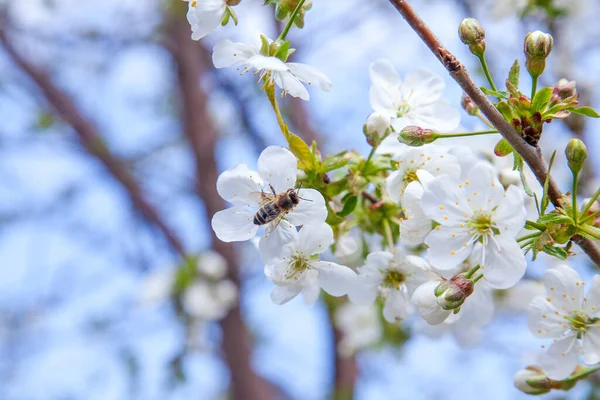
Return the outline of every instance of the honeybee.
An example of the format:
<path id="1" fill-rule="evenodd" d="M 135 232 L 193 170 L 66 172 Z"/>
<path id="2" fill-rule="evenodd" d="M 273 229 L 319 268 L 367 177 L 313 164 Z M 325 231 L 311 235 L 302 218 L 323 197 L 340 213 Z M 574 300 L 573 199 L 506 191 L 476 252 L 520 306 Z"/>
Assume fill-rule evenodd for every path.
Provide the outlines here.
<path id="1" fill-rule="evenodd" d="M 259 203 L 260 207 L 254 216 L 253 223 L 256 225 L 260 226 L 268 224 L 264 234 L 270 234 L 278 225 L 286 214 L 292 210 L 295 206 L 299 204 L 300 200 L 313 201 L 308 199 L 304 199 L 298 195 L 300 188 L 297 192 L 293 187 L 278 195 L 272 185 L 268 185 L 273 193 L 256 192 L 259 197 Z"/>

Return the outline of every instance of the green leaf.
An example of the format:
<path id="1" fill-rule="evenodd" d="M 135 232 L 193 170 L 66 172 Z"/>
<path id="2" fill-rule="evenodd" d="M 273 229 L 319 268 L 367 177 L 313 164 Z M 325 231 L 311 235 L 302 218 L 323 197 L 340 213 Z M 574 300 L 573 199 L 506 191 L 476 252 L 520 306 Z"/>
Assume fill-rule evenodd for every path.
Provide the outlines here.
<path id="1" fill-rule="evenodd" d="M 504 91 L 495 91 L 482 86 L 480 89 L 482 92 L 488 96 L 491 96 L 499 98 L 506 98 L 508 97 L 508 93 Z"/>
<path id="2" fill-rule="evenodd" d="M 552 95 L 553 87 L 545 87 L 540 90 L 536 92 L 532 103 L 533 109 L 542 113 L 546 109 Z"/>
<path id="3" fill-rule="evenodd" d="M 503 116 L 507 121 L 511 121 L 513 117 L 513 112 L 511 107 L 507 102 L 503 101 L 502 101 L 498 103 L 497 102 L 496 107 L 498 110 Z"/>
<path id="4" fill-rule="evenodd" d="M 504 157 L 512 153 L 513 153 L 514 149 L 512 147 L 508 142 L 506 139 L 502 138 L 496 145 L 494 149 L 494 152 L 496 156 L 500 157 Z"/>
<path id="5" fill-rule="evenodd" d="M 520 96 L 520 92 L 519 92 L 517 87 L 514 85 L 508 80 L 506 82 L 506 86 L 508 90 L 508 92 L 514 97 L 512 98 L 518 99 Z"/>
<path id="6" fill-rule="evenodd" d="M 285 136 L 291 151 L 298 159 L 300 168 L 305 171 L 310 171 L 314 170 L 315 164 L 313 155 L 309 146 L 298 136 L 286 129 Z"/>
<path id="7" fill-rule="evenodd" d="M 344 167 L 349 161 L 348 157 L 346 157 L 346 151 L 345 151 L 329 156 L 324 160 L 319 172 L 322 173 L 328 172 L 337 169 Z"/>
<path id="8" fill-rule="evenodd" d="M 568 258 L 569 254 L 566 250 L 561 247 L 552 246 L 550 245 L 544 245 L 543 247 L 543 251 L 547 254 L 548 254 L 561 260 L 564 260 Z"/>
<path id="9" fill-rule="evenodd" d="M 513 169 L 519 170 L 519 174 L 523 185 L 523 188 L 526 193 L 529 197 L 533 197 L 534 193 L 529 186 L 526 179 L 524 172 L 524 163 L 522 157 L 516 153 L 514 153 L 514 165 Z"/>
<path id="10" fill-rule="evenodd" d="M 569 109 L 570 112 L 594 118 L 600 118 L 600 114 L 595 110 L 592 108 L 587 106 L 583 106 L 583 107 Z"/>
<path id="11" fill-rule="evenodd" d="M 509 71 L 508 80 L 514 87 L 518 88 L 519 84 L 520 66 L 518 60 L 515 60 Z"/>
<path id="12" fill-rule="evenodd" d="M 550 161 L 545 181 L 543 187 L 543 194 L 541 202 L 541 210 L 540 215 L 544 215 L 547 208 L 549 204 L 548 188 L 549 184 L 549 180 L 553 164 L 555 159 L 556 154 L 555 150 L 550 160 Z"/>
<path id="13" fill-rule="evenodd" d="M 551 224 L 569 224 L 567 225 L 573 224 L 573 219 L 569 216 L 553 212 L 542 216 L 539 218 L 538 222 L 544 225 Z"/>
<path id="14" fill-rule="evenodd" d="M 347 198 L 341 211 L 336 214 L 340 217 L 345 217 L 354 211 L 358 203 L 358 197 L 352 195 Z"/>
<path id="15" fill-rule="evenodd" d="M 324 189 L 324 194 L 329 198 L 336 196 L 342 192 L 347 189 L 348 183 L 348 179 L 349 178 L 345 177 L 337 181 L 332 182 L 326 185 Z"/>
<path id="16" fill-rule="evenodd" d="M 328 211 L 328 214 L 326 219 L 326 223 L 332 226 L 337 225 L 338 225 L 344 221 L 344 218 L 339 217 L 333 209 L 330 204 L 329 201 L 326 201 L 326 207 Z"/>
<path id="17" fill-rule="evenodd" d="M 577 229 L 577 233 L 582 236 L 588 239 L 593 240 L 599 240 L 600 236 L 600 228 L 598 228 L 594 226 L 588 225 L 583 225 L 585 226 L 581 226 Z"/>

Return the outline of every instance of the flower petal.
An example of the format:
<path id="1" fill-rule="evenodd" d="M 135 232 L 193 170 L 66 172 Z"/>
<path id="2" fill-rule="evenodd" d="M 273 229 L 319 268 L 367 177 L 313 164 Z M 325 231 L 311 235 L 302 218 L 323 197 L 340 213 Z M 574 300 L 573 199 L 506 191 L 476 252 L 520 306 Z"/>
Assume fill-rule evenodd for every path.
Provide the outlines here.
<path id="1" fill-rule="evenodd" d="M 405 99 L 412 105 L 417 106 L 434 102 L 441 98 L 445 87 L 445 82 L 441 77 L 427 70 L 422 69 L 409 73 L 406 77 L 401 89 Z"/>
<path id="2" fill-rule="evenodd" d="M 431 129 L 438 132 L 451 132 L 458 128 L 460 121 L 460 112 L 443 101 L 438 101 L 438 102 L 431 104 L 416 106 L 404 117 L 408 118 L 407 125 L 416 125 L 426 129 Z"/>
<path id="3" fill-rule="evenodd" d="M 533 335 L 539 338 L 559 338 L 566 329 L 562 324 L 564 324 L 564 314 L 559 310 L 550 302 L 548 302 L 544 296 L 537 296 L 532 302 L 528 310 L 528 326 Z"/>
<path id="4" fill-rule="evenodd" d="M 388 87 L 392 85 L 399 85 L 401 82 L 400 77 L 391 61 L 387 59 L 378 59 L 371 64 L 369 71 L 370 77 L 373 85 L 384 87 Z"/>
<path id="5" fill-rule="evenodd" d="M 555 380 L 562 380 L 568 377 L 574 370 L 578 364 L 579 354 L 577 347 L 577 341 L 576 336 L 571 335 L 569 336 L 558 340 L 552 344 L 547 354 L 542 355 L 540 358 L 540 365 L 549 378 Z"/>
<path id="6" fill-rule="evenodd" d="M 589 290 L 586 298 L 584 310 L 589 316 L 593 316 L 597 315 L 600 310 L 600 275 L 595 274 L 592 281 L 591 286 Z"/>
<path id="7" fill-rule="evenodd" d="M 526 270 L 527 265 L 525 257 L 518 243 L 512 238 L 501 235 L 492 238 L 485 248 L 485 264 L 481 266 L 481 272 L 487 281 L 493 288 L 500 289 L 506 289 L 515 285 L 523 276 Z M 477 257 L 484 249 L 484 245 L 478 244 L 474 252 L 475 259 L 483 259 Z"/>
<path id="8" fill-rule="evenodd" d="M 440 307 L 438 303 L 434 291 L 441 281 L 429 281 L 416 289 L 411 298 L 412 303 L 416 305 L 421 316 L 429 325 L 438 325 L 445 321 L 450 315 L 452 311 L 445 310 Z"/>
<path id="9" fill-rule="evenodd" d="M 311 266 L 319 272 L 318 278 L 320 287 L 329 294 L 336 297 L 342 296 L 348 294 L 352 289 L 356 280 L 356 273 L 350 268 L 332 262 L 318 261 Z"/>
<path id="10" fill-rule="evenodd" d="M 282 255 L 282 249 L 288 244 L 292 242 L 297 238 L 298 234 L 295 227 L 284 221 L 282 221 L 272 233 L 261 236 L 259 243 L 259 251 L 262 260 L 266 265 Z"/>
<path id="11" fill-rule="evenodd" d="M 458 182 L 458 180 L 447 176 L 439 176 L 428 184 L 422 198 L 422 206 L 425 213 L 428 217 L 444 225 L 458 225 L 462 223 L 471 216 L 473 212 L 468 203 L 464 188 L 464 184 Z"/>
<path id="12" fill-rule="evenodd" d="M 379 282 L 371 280 L 360 273 L 357 278 L 347 294 L 351 302 L 358 305 L 370 305 L 374 303 L 376 299 L 378 294 L 378 290 Z"/>
<path id="13" fill-rule="evenodd" d="M 391 323 L 396 323 L 405 318 L 408 314 L 410 303 L 407 297 L 406 293 L 400 290 L 392 290 L 386 299 L 383 311 L 384 318 Z"/>
<path id="14" fill-rule="evenodd" d="M 298 286 L 278 286 L 272 289 L 271 296 L 270 296 L 273 303 L 278 305 L 282 305 L 288 302 L 299 294 L 302 288 Z"/>
<path id="15" fill-rule="evenodd" d="M 324 91 L 330 91 L 332 87 L 331 81 L 329 79 L 326 75 L 314 68 L 306 64 L 289 62 L 285 64 L 289 67 L 290 72 L 296 76 L 301 82 L 304 82 L 310 85 L 315 85 Z"/>
<path id="16" fill-rule="evenodd" d="M 264 185 L 258 173 L 248 169 L 247 164 L 239 164 L 233 168 L 228 170 L 220 174 L 217 180 L 217 191 L 222 198 L 227 201 L 236 205 L 245 206 L 249 206 L 256 202 L 257 197 L 251 194 L 261 190 Z"/>
<path id="17" fill-rule="evenodd" d="M 254 213 L 252 210 L 246 207 L 233 207 L 218 212 L 214 215 L 211 222 L 212 228 L 219 239 L 224 242 L 243 241 L 248 240 L 255 236 L 259 226 L 253 224 Z"/>
<path id="18" fill-rule="evenodd" d="M 511 184 L 506 191 L 502 200 L 496 210 L 494 219 L 502 235 L 514 237 L 522 230 L 525 224 L 527 211 L 524 202 L 522 190 Z"/>
<path id="19" fill-rule="evenodd" d="M 227 5 L 225 0 L 203 0 L 196 2 L 195 7 L 190 3 L 187 14 L 187 18 L 192 28 L 192 40 L 198 40 L 206 36 L 216 29 L 221 23 L 224 17 Z"/>
<path id="20" fill-rule="evenodd" d="M 241 64 L 246 64 L 250 58 L 258 52 L 256 48 L 253 46 L 242 43 L 235 43 L 228 39 L 223 39 L 216 43 L 213 49 L 212 57 L 213 63 L 216 68 L 223 68 Z"/>
<path id="21" fill-rule="evenodd" d="M 258 171 L 266 185 L 272 185 L 278 195 L 279 194 L 295 187 L 298 171 L 297 165 L 298 161 L 296 157 L 287 149 L 279 146 L 269 146 L 261 153 L 258 159 Z"/>
<path id="22" fill-rule="evenodd" d="M 425 242 L 429 247 L 427 253 L 429 261 L 433 266 L 442 270 L 452 269 L 461 263 L 470 256 L 473 248 L 473 239 L 467 228 L 450 227 L 441 225 L 432 230 L 430 234 L 426 237 Z"/>
<path id="23" fill-rule="evenodd" d="M 324 253 L 333 244 L 334 240 L 332 228 L 324 222 L 319 223 L 305 225 L 301 228 L 293 245 L 295 250 L 300 252 L 307 256 Z"/>
<path id="24" fill-rule="evenodd" d="M 557 308 L 565 309 L 568 311 L 580 309 L 583 301 L 584 285 L 578 273 L 573 269 L 565 265 L 560 265 L 546 271 L 544 278 L 544 284 L 551 300 Z"/>
<path id="25" fill-rule="evenodd" d="M 584 362 L 589 365 L 596 364 L 600 362 L 600 327 L 592 326 L 587 328 L 583 338 L 582 350 Z"/>
<path id="26" fill-rule="evenodd" d="M 479 162 L 469 171 L 467 180 L 465 182 L 465 190 L 471 208 L 476 211 L 489 211 L 496 207 L 504 199 L 504 188 L 497 179 L 495 170 L 489 163 Z"/>
<path id="27" fill-rule="evenodd" d="M 303 188 L 297 191 L 298 194 L 301 198 L 298 205 L 297 205 L 286 215 L 286 219 L 293 225 L 299 226 L 305 224 L 323 222 L 327 216 L 327 210 L 323 196 L 316 189 L 305 189 Z"/>
<path id="28" fill-rule="evenodd" d="M 303 100 L 308 101 L 310 98 L 308 91 L 302 82 L 294 75 L 289 71 L 282 71 L 280 72 L 273 72 L 272 76 L 274 81 L 276 85 L 282 89 L 284 96 L 288 94 L 294 97 L 297 97 Z"/>

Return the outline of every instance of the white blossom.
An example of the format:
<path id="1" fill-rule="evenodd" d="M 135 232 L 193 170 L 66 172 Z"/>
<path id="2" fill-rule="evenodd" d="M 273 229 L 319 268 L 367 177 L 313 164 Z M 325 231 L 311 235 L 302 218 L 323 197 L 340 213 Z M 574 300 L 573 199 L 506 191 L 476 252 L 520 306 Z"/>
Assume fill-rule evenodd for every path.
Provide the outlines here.
<path id="1" fill-rule="evenodd" d="M 564 265 L 547 270 L 544 277 L 544 282 L 547 296 L 537 296 L 531 304 L 528 315 L 528 324 L 531 331 L 536 337 L 547 339 L 553 339 L 547 353 L 540 358 L 539 363 L 549 378 L 556 380 L 562 380 L 569 376 L 578 364 L 581 352 L 585 364 L 596 364 L 600 362 L 600 327 L 598 316 L 600 309 L 600 275 L 595 275 L 587 295 L 584 298 L 584 288 L 585 284 L 575 270 Z"/>
<path id="2" fill-rule="evenodd" d="M 227 272 L 227 262 L 224 257 L 220 254 L 214 251 L 210 250 L 200 255 L 197 261 L 197 265 L 196 265 L 198 272 L 208 278 L 212 279 L 219 280 L 224 278 Z"/>
<path id="3" fill-rule="evenodd" d="M 175 278 L 175 269 L 161 269 L 150 272 L 152 273 L 143 281 L 140 297 L 140 302 L 145 305 L 151 305 L 159 303 L 169 298 L 171 294 Z"/>
<path id="4" fill-rule="evenodd" d="M 265 276 L 276 285 L 271 294 L 272 301 L 276 304 L 284 304 L 302 292 L 307 303 L 312 304 L 318 299 L 321 289 L 333 296 L 339 297 L 347 294 L 350 287 L 354 285 L 356 273 L 348 267 L 334 263 L 320 260 L 319 255 L 326 251 L 334 243 L 333 231 L 327 223 L 304 224 L 298 233 L 295 229 L 290 229 L 284 237 L 284 245 L 279 250 L 276 257 L 268 252 L 263 256 L 271 260 L 265 267 Z M 272 247 L 269 251 L 275 251 Z"/>
<path id="5" fill-rule="evenodd" d="M 345 303 L 336 310 L 334 320 L 336 326 L 342 333 L 342 338 L 338 345 L 338 350 L 342 356 L 348 357 L 359 351 L 375 344 L 380 340 L 383 333 L 383 328 L 378 309 L 375 305 L 358 305 L 350 303 Z"/>
<path id="6" fill-rule="evenodd" d="M 492 287 L 500 289 L 513 286 L 524 274 L 526 267 L 526 260 L 515 238 L 524 225 L 526 212 L 522 193 L 517 187 L 511 186 L 505 191 L 496 177 L 492 167 L 484 163 L 480 163 L 471 169 L 465 181 L 446 176 L 437 177 L 427 185 L 422 197 L 422 205 L 426 216 L 440 224 L 426 237 L 425 242 L 428 246 L 428 258 L 431 264 L 440 269 L 452 269 L 473 254 L 477 263 L 481 266 L 481 272 Z"/>
<path id="7" fill-rule="evenodd" d="M 349 293 L 350 300 L 356 304 L 366 305 L 373 304 L 378 296 L 384 297 L 385 301 L 383 312 L 385 319 L 390 322 L 395 322 L 406 317 L 410 309 L 410 298 L 417 287 L 433 277 L 428 272 L 430 267 L 425 260 L 417 256 L 406 254 L 401 248 L 396 248 L 394 252 L 384 251 L 373 252 L 368 255 L 364 266 L 360 268 L 355 287 Z"/>
<path id="8" fill-rule="evenodd" d="M 226 0 L 193 0 L 189 2 L 187 15 L 187 19 L 191 26 L 192 30 L 192 40 L 198 40 L 206 36 L 219 27 L 227 12 L 227 4 Z"/>
<path id="9" fill-rule="evenodd" d="M 409 183 L 420 179 L 419 173 L 424 170 L 433 176 L 447 175 L 454 178 L 458 178 L 461 172 L 460 165 L 454 156 L 448 153 L 448 149 L 444 147 L 435 145 L 427 145 L 417 148 L 408 148 L 402 155 L 393 157 L 394 160 L 398 162 L 398 169 L 392 172 L 386 179 L 386 188 L 387 192 L 394 202 L 401 202 L 404 191 Z"/>
<path id="10" fill-rule="evenodd" d="M 381 59 L 371 64 L 370 69 L 371 86 L 370 93 L 370 104 L 375 111 L 388 116 L 391 120 L 391 124 L 396 132 L 400 132 L 402 128 L 412 125 L 436 131 L 448 132 L 456 128 L 460 122 L 460 114 L 458 110 L 450 106 L 441 100 L 445 84 L 442 78 L 424 70 L 416 71 L 408 75 L 403 83 L 390 60 Z"/>
<path id="11" fill-rule="evenodd" d="M 433 176 L 426 171 L 419 171 L 418 175 L 419 179 L 409 183 L 404 190 L 402 198 L 402 206 L 404 217 L 400 224 L 400 240 L 404 245 L 413 247 L 421 245 L 433 228 L 432 220 L 428 218 L 423 210 L 421 202 L 422 196 L 424 192 L 424 186 L 433 180 Z"/>
<path id="12" fill-rule="evenodd" d="M 303 83 L 316 86 L 325 91 L 331 91 L 331 81 L 321 72 L 306 64 L 290 62 L 284 62 L 273 56 L 266 56 L 259 54 L 259 49 L 254 46 L 241 43 L 235 43 L 227 38 L 216 43 L 213 50 L 212 60 L 216 68 L 221 68 L 237 66 L 242 74 L 251 70 L 255 70 L 255 74 L 270 80 L 283 90 L 282 94 L 298 97 L 304 100 L 309 100 L 309 94 Z"/>
<path id="13" fill-rule="evenodd" d="M 270 184 L 276 193 L 280 194 L 295 186 L 298 172 L 296 157 L 287 149 L 276 146 L 270 146 L 261 153 L 258 160 L 258 172 L 250 170 L 245 164 L 239 164 L 235 167 L 223 172 L 217 180 L 217 191 L 223 199 L 233 204 L 233 207 L 217 212 L 212 219 L 212 227 L 217 237 L 224 242 L 241 241 L 249 240 L 255 236 L 260 226 L 254 224 L 253 219 L 260 206 L 261 191 L 271 194 Z M 284 216 L 288 223 L 297 226 L 315 222 L 320 222 L 326 220 L 327 212 L 323 196 L 317 191 L 313 189 L 300 189 L 297 194 L 304 199 Z M 278 235 L 270 235 L 274 242 Z M 273 243 L 274 246 L 279 247 L 279 243 Z M 286 224 L 284 220 L 280 225 Z"/>
<path id="14" fill-rule="evenodd" d="M 192 317 L 204 320 L 219 320 L 226 316 L 230 309 L 234 306 L 237 296 L 237 288 L 234 283 L 228 280 L 223 280 L 216 282 L 210 282 L 202 280 L 198 280 L 185 289 L 181 299 L 183 308 Z"/>
<path id="15" fill-rule="evenodd" d="M 352 267 L 359 266 L 363 259 L 363 250 L 364 244 L 362 238 L 354 230 L 352 232 L 342 235 L 338 238 L 335 244 L 335 250 L 334 254 L 335 259 L 344 265 Z"/>

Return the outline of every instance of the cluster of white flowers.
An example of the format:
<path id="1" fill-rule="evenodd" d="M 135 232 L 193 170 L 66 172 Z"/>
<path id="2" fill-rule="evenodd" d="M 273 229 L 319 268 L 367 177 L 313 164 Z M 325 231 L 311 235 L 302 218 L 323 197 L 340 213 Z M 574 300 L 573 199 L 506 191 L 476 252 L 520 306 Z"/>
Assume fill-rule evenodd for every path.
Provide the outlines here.
<path id="1" fill-rule="evenodd" d="M 348 174 L 359 189 L 348 187 L 343 199 L 324 198 L 321 183 L 304 188 L 299 185 L 298 151 L 272 145 L 259 154 L 256 171 L 241 163 L 219 175 L 216 191 L 233 207 L 215 213 L 211 226 L 220 240 L 227 242 L 254 240 L 259 232 L 258 247 L 267 279 L 273 283 L 272 302 L 282 305 L 302 293 L 307 304 L 316 303 L 322 290 L 334 297 L 348 296 L 349 302 L 336 303 L 334 322 L 343 335 L 338 351 L 347 357 L 382 340 L 385 323 L 394 324 L 418 313 L 417 330 L 433 337 L 450 331 L 462 345 L 475 343 L 482 337 L 482 330 L 491 320 L 497 307 L 523 311 L 523 300 L 540 291 L 540 284 L 530 280 L 509 292 L 523 277 L 527 266 L 525 256 L 517 237 L 526 225 L 527 207 L 534 203 L 525 199 L 520 173 L 475 154 L 465 146 L 446 147 L 429 143 L 416 148 L 400 143 L 395 136 L 405 129 L 434 134 L 456 132 L 460 122 L 460 112 L 443 101 L 444 79 L 427 71 L 412 72 L 403 81 L 390 60 L 381 59 L 370 65 L 370 102 L 373 110 L 364 124 L 364 133 L 373 150 L 359 174 L 365 172 L 373 155 L 387 161 L 387 173 L 365 183 L 351 169 Z M 575 371 L 581 354 L 586 365 L 600 363 L 600 275 L 596 275 L 586 297 L 580 275 L 565 265 L 548 270 L 543 281 L 548 295 L 535 297 L 529 308 L 529 327 L 536 337 L 554 339 L 547 353 L 540 359 L 541 369 L 550 379 L 563 380 Z M 305 84 L 329 91 L 332 83 L 324 74 L 307 65 L 286 61 L 293 51 L 284 39 L 290 24 L 275 42 L 260 34 L 261 47 L 221 39 L 214 47 L 212 58 L 216 68 L 235 67 L 242 74 L 252 71 L 271 95 L 276 84 L 286 94 L 306 100 L 310 98 Z M 187 287 L 181 298 L 184 310 L 190 315 L 205 320 L 221 319 L 236 300 L 236 286 L 225 278 L 225 267 L 212 255 L 204 255 L 197 269 L 202 278 Z M 198 40 L 236 17 L 231 7 L 240 2 L 230 0 L 189 0 L 188 19 L 192 27 L 192 38 Z M 386 204 L 400 211 L 385 221 L 385 234 L 374 228 L 362 230 L 359 222 L 336 225 L 335 233 L 327 217 L 350 216 L 361 196 L 371 201 L 373 210 Z M 170 295 L 174 280 L 173 273 L 162 273 L 148 281 L 146 297 L 153 298 Z M 512 0 L 494 8 L 496 14 L 506 14 L 506 10 L 524 12 L 527 1 Z M 539 367 L 531 367 L 519 382 L 539 373 Z M 321 154 L 312 150 L 313 163 L 321 163 Z M 380 199 L 365 192 L 374 186 Z M 270 97 L 281 122 L 276 101 Z M 400 231 L 390 230 L 390 220 Z"/>
<path id="2" fill-rule="evenodd" d="M 185 287 L 181 296 L 181 304 L 186 314 L 198 321 L 211 321 L 223 319 L 236 303 L 238 290 L 235 284 L 226 278 L 227 270 L 227 262 L 218 252 L 208 251 L 199 256 L 197 260 L 194 280 Z M 157 270 L 149 276 L 143 284 L 141 295 L 142 304 L 150 305 L 164 302 L 173 297 L 178 270 L 174 269 Z"/>

